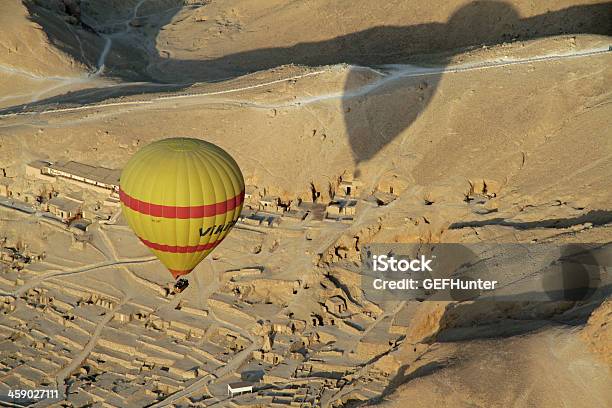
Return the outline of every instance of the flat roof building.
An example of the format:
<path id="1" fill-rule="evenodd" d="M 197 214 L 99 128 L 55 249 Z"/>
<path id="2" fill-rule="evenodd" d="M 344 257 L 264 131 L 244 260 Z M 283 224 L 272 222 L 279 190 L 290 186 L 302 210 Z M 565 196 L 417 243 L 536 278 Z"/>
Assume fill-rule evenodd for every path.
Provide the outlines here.
<path id="1" fill-rule="evenodd" d="M 43 171 L 43 170 L 51 165 L 51 163 L 46 161 L 40 160 L 36 160 L 32 162 L 31 162 L 26 165 L 26 175 L 35 177 L 40 175 Z"/>
<path id="2" fill-rule="evenodd" d="M 26 173 L 28 176 L 45 177 L 62 177 L 100 188 L 114 191 L 118 191 L 121 170 L 99 167 L 73 161 L 51 163 L 41 160 L 37 160 L 26 164 Z"/>
<path id="3" fill-rule="evenodd" d="M 263 211 L 276 212 L 282 212 L 284 208 L 280 207 L 280 209 L 278 204 L 280 200 L 278 196 L 265 196 L 259 200 L 259 209 Z"/>
<path id="4" fill-rule="evenodd" d="M 339 187 L 340 191 L 347 197 L 355 197 L 359 195 L 362 186 L 362 182 L 355 180 L 344 180 L 340 182 Z"/>
<path id="5" fill-rule="evenodd" d="M 67 221 L 77 216 L 81 210 L 83 202 L 66 196 L 56 196 L 48 201 L 47 206 L 50 213 L 60 218 L 65 221 Z"/>
<path id="6" fill-rule="evenodd" d="M 347 307 L 345 299 L 337 295 L 325 300 L 324 305 L 328 312 L 336 314 L 341 314 L 347 311 Z"/>
<path id="7" fill-rule="evenodd" d="M 239 395 L 243 393 L 249 392 L 253 392 L 253 383 L 245 381 L 239 381 L 241 382 L 229 383 L 227 386 L 227 391 L 229 396 L 233 397 L 238 394 Z"/>
<path id="8" fill-rule="evenodd" d="M 52 175 L 64 177 L 100 187 L 114 190 L 118 188 L 121 170 L 110 169 L 103 167 L 97 167 L 73 161 L 66 162 L 58 162 L 47 167 L 48 173 Z"/>
<path id="9" fill-rule="evenodd" d="M 256 195 L 258 195 L 258 189 L 256 186 L 252 185 L 246 185 L 245 188 L 245 199 L 251 199 Z"/>
<path id="10" fill-rule="evenodd" d="M 356 215 L 356 210 L 357 200 L 345 199 L 339 199 L 341 200 L 334 201 L 329 204 L 326 209 L 327 213 L 327 217 L 330 218 L 341 216 L 346 216 L 348 217 Z"/>

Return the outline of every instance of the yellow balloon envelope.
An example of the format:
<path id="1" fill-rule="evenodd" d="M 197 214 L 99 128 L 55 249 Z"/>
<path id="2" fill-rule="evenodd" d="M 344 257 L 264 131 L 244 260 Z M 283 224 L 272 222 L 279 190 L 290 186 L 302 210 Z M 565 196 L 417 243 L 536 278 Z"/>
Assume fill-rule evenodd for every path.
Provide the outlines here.
<path id="1" fill-rule="evenodd" d="M 154 142 L 141 149 L 131 158 L 122 172 L 120 180 L 120 196 L 123 213 L 133 231 L 170 271 L 175 278 L 190 272 L 224 239 L 238 219 L 244 199 L 244 180 L 239 167 L 230 155 L 218 146 L 202 140 L 189 138 L 171 138 Z"/>

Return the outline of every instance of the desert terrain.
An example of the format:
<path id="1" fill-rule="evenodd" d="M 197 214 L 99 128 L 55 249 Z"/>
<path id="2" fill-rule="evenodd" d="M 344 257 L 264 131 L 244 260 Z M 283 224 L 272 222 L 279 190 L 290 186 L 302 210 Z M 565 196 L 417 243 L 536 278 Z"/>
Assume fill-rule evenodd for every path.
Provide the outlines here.
<path id="1" fill-rule="evenodd" d="M 0 10 L 0 405 L 48 407 L 347 407 L 366 406 L 531 407 L 605 407 L 612 401 L 611 265 L 612 209 L 611 67 L 612 3 L 584 0 L 533 1 L 449 1 L 435 6 L 422 0 L 377 2 L 338 0 L 4 0 Z M 246 194 L 242 217 L 226 240 L 189 275 L 190 287 L 176 294 L 171 275 L 129 229 L 116 196 L 120 171 L 134 153 L 152 141 L 175 136 L 197 137 L 221 146 L 236 159 L 245 176 Z M 508 265 L 494 270 L 510 297 L 495 301 L 437 299 L 380 301 L 364 288 L 360 269 L 367 245 L 417 243 L 428 247 L 453 243 L 488 247 Z M 516 295 L 537 292 L 538 272 L 552 265 L 550 258 L 524 255 L 540 243 L 551 248 L 589 248 L 597 281 L 592 293 L 579 299 L 522 297 Z M 11 400 L 7 393 L 19 389 L 57 389 L 58 398 Z M 254 390 L 238 396 L 227 395 L 228 383 L 249 382 Z"/>

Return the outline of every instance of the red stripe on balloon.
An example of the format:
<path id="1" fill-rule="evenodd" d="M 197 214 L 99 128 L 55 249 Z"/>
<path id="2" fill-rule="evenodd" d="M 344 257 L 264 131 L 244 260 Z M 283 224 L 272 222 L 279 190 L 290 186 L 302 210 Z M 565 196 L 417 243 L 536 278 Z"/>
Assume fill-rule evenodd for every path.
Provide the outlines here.
<path id="1" fill-rule="evenodd" d="M 120 188 L 119 193 L 121 202 L 129 208 L 142 214 L 156 217 L 184 219 L 209 217 L 223 214 L 240 206 L 244 200 L 244 191 L 233 197 L 225 201 L 213 204 L 197 206 L 173 206 L 161 205 L 145 202 L 132 197 Z"/>
<path id="2" fill-rule="evenodd" d="M 155 243 L 139 237 L 143 244 L 152 249 L 159 251 L 167 252 L 172 253 L 190 253 L 202 251 L 209 250 L 217 246 L 223 239 L 219 239 L 214 242 L 204 244 L 188 246 L 175 246 L 170 245 Z"/>

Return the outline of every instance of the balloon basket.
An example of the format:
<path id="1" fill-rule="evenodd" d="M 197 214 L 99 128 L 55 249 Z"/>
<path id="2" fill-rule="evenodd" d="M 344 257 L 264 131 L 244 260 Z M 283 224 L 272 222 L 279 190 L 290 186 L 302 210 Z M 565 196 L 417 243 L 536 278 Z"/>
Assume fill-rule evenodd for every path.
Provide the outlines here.
<path id="1" fill-rule="evenodd" d="M 189 286 L 189 282 L 187 279 L 183 278 L 179 278 L 176 282 L 174 286 L 174 292 L 176 293 L 180 293 Z"/>

